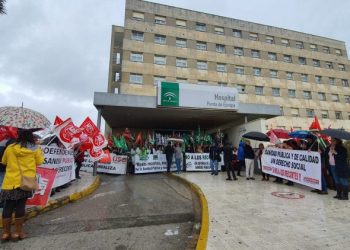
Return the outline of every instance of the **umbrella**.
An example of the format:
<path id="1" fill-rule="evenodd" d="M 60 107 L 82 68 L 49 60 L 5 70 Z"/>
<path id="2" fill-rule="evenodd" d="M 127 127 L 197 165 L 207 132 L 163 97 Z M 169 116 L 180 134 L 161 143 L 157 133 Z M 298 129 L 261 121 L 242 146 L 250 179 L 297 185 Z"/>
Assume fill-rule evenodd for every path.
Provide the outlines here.
<path id="1" fill-rule="evenodd" d="M 241 136 L 244 138 L 249 139 L 250 139 L 258 141 L 270 141 L 270 138 L 265 134 L 261 132 L 253 131 L 251 132 L 249 132 Z"/>
<path id="2" fill-rule="evenodd" d="M 50 124 L 49 120 L 44 116 L 38 112 L 27 108 L 19 107 L 12 107 L 9 106 L 5 107 L 1 107 L 0 110 L 0 125 L 4 126 L 8 126 L 25 129 L 40 129 L 47 128 L 51 125 Z"/>
<path id="3" fill-rule="evenodd" d="M 342 139 L 346 140 L 350 140 L 350 132 L 348 132 L 343 129 L 334 129 L 328 128 L 330 129 L 325 129 L 319 132 L 322 134 L 326 134 L 324 135 L 330 136 L 334 138 Z"/>
<path id="4" fill-rule="evenodd" d="M 169 138 L 166 140 L 170 141 L 179 142 L 184 142 L 184 140 L 179 138 Z"/>
<path id="5" fill-rule="evenodd" d="M 310 138 L 312 139 L 316 138 L 316 136 L 308 131 L 304 130 L 299 130 L 289 133 L 289 136 L 293 138 L 297 138 L 304 139 Z"/>
<path id="6" fill-rule="evenodd" d="M 274 129 L 269 131 L 265 134 L 270 137 L 271 131 L 278 137 L 276 138 L 284 139 L 288 139 L 290 138 L 289 131 L 288 131 L 284 129 Z"/>

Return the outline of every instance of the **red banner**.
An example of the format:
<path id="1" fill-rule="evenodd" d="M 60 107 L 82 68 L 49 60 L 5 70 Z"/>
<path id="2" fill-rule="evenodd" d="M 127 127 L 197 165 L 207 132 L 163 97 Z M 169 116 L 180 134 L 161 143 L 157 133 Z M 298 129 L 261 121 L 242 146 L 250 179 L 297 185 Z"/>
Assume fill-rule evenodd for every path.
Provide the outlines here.
<path id="1" fill-rule="evenodd" d="M 56 116 L 54 122 L 55 127 L 57 125 L 59 125 L 63 123 L 63 121 L 60 117 Z"/>
<path id="2" fill-rule="evenodd" d="M 75 126 L 71 118 L 69 118 L 66 120 L 61 124 L 55 127 L 54 132 L 66 148 L 71 148 L 76 144 L 80 143 L 80 139 L 79 138 L 82 132 L 82 131 L 79 127 Z"/>
<path id="3" fill-rule="evenodd" d="M 41 206 L 45 207 L 49 199 L 54 181 L 57 173 L 57 169 L 52 169 L 37 167 L 37 181 L 39 186 L 39 190 L 36 191 L 33 197 L 33 198 L 27 200 L 26 206 L 27 205 Z"/>

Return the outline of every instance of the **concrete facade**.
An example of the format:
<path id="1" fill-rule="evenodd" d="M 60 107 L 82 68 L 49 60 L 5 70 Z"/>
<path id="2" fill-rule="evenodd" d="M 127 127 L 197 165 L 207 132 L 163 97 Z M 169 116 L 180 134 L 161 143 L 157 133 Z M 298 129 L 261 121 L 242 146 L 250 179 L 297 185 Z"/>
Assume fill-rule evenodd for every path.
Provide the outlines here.
<path id="1" fill-rule="evenodd" d="M 315 115 L 320 119 L 321 126 L 350 129 L 350 72 L 350 66 L 344 42 L 332 39 L 240 20 L 138 0 L 126 0 L 125 27 L 113 26 L 108 92 L 135 95 L 156 96 L 156 81 L 181 82 L 196 84 L 221 85 L 240 88 L 239 102 L 243 103 L 279 105 L 283 115 L 266 121 L 265 128 L 307 129 Z"/>

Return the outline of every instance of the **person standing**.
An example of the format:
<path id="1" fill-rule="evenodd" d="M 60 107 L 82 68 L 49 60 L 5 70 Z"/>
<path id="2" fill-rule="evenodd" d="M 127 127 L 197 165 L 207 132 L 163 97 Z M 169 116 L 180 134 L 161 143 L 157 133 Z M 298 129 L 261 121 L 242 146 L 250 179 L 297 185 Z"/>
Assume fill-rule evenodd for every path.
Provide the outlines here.
<path id="1" fill-rule="evenodd" d="M 175 161 L 177 169 L 177 173 L 179 174 L 181 170 L 182 154 L 182 150 L 181 146 L 183 146 L 179 143 L 178 143 L 175 149 Z"/>
<path id="2" fill-rule="evenodd" d="M 264 147 L 265 146 L 261 143 L 260 142 L 259 147 L 256 153 L 257 153 L 258 168 L 262 170 L 263 170 L 262 167 L 263 169 L 261 158 L 263 153 Z M 269 181 L 269 174 L 267 174 L 262 171 L 262 181 Z"/>
<path id="3" fill-rule="evenodd" d="M 2 158 L 2 164 L 6 166 L 6 171 L 2 186 L 2 190 L 0 194 L 0 200 L 5 202 L 4 208 L 2 213 L 3 233 L 1 239 L 2 242 L 6 241 L 10 239 L 17 240 L 26 238 L 26 235 L 23 231 L 23 226 L 25 219 L 25 205 L 28 198 L 32 197 L 32 191 L 25 191 L 20 188 L 21 184 L 21 176 L 34 177 L 36 176 L 36 167 L 44 162 L 44 157 L 40 147 L 35 144 L 33 133 L 29 130 L 18 130 L 18 138 L 15 143 L 12 144 L 7 147 Z M 12 215 L 15 210 L 15 233 L 11 233 L 11 229 Z"/>
<path id="4" fill-rule="evenodd" d="M 166 156 L 167 166 L 167 171 L 169 174 L 171 167 L 172 162 L 174 151 L 174 150 L 172 146 L 170 141 L 169 141 L 167 146 L 165 148 L 164 152 Z"/>
<path id="5" fill-rule="evenodd" d="M 74 159 L 76 164 L 75 173 L 75 178 L 77 179 L 81 179 L 79 172 L 80 174 L 80 169 L 84 160 L 84 151 L 80 150 L 80 144 L 74 151 Z"/>
<path id="6" fill-rule="evenodd" d="M 246 179 L 249 180 L 255 180 L 254 175 L 254 160 L 255 156 L 254 151 L 251 146 L 250 143 L 250 141 L 246 141 L 244 148 L 245 163 L 246 169 Z"/>
<path id="7" fill-rule="evenodd" d="M 233 156 L 233 150 L 232 146 L 228 143 L 227 142 L 223 148 L 223 151 L 224 163 L 227 173 L 228 178 L 225 180 L 232 180 L 233 177 L 233 180 L 237 180 L 237 179 L 234 172 L 232 164 Z M 232 179 L 231 177 L 230 170 L 232 173 Z"/>
<path id="8" fill-rule="evenodd" d="M 214 143 L 213 143 L 209 150 L 209 157 L 210 161 L 211 175 L 218 175 L 218 162 L 221 161 L 220 152 L 220 150 L 218 146 Z"/>
<path id="9" fill-rule="evenodd" d="M 237 172 L 237 176 L 241 176 L 240 173 L 240 172 L 245 165 L 245 161 L 244 148 L 245 144 L 244 141 L 241 141 L 239 144 L 237 156 L 237 168 L 238 168 Z"/>

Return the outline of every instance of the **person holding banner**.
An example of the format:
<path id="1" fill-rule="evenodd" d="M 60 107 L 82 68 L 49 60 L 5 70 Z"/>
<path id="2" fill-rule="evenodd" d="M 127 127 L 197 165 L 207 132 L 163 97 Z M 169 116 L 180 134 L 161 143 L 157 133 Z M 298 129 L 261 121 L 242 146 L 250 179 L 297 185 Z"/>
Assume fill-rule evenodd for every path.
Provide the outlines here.
<path id="1" fill-rule="evenodd" d="M 1 239 L 2 242 L 6 241 L 10 239 L 17 240 L 27 238 L 23 231 L 23 226 L 25 219 L 25 205 L 28 198 L 32 197 L 33 193 L 32 191 L 25 191 L 20 188 L 22 185 L 22 176 L 32 178 L 36 177 L 36 167 L 44 162 L 44 158 L 43 153 L 40 147 L 36 145 L 32 131 L 28 130 L 18 130 L 18 138 L 15 143 L 12 144 L 7 147 L 2 158 L 2 164 L 6 166 L 6 173 L 2 185 L 2 190 L 0 194 L 0 200 L 5 202 L 4 208 L 2 214 L 3 232 Z M 15 233 L 11 233 L 11 229 L 12 215 L 15 210 Z"/>
<path id="2" fill-rule="evenodd" d="M 246 141 L 245 143 L 244 150 L 245 161 L 246 171 L 246 180 L 255 180 L 254 175 L 254 162 L 255 156 L 254 151 L 251 146 L 250 143 L 250 141 Z"/>

